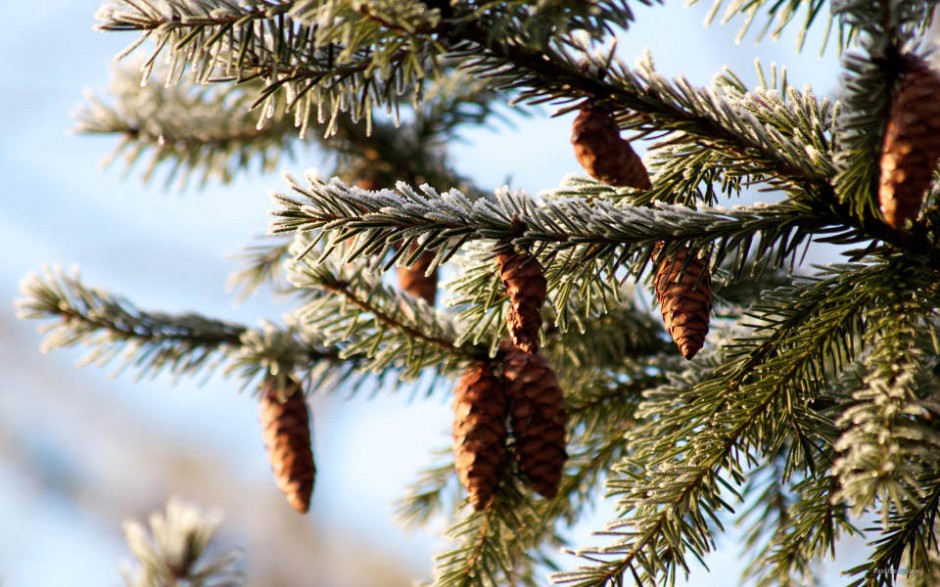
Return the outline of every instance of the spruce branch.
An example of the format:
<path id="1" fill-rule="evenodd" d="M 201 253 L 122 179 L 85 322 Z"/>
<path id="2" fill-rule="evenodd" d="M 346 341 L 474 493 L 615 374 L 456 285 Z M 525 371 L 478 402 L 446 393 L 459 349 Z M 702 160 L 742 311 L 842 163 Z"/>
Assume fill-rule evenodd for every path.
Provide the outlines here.
<path id="1" fill-rule="evenodd" d="M 797 141 L 768 125 L 761 125 L 738 100 L 724 98 L 718 92 L 696 88 L 681 78 L 671 82 L 656 73 L 648 57 L 634 70 L 608 55 L 595 55 L 582 47 L 573 52 L 558 45 L 536 50 L 510 38 L 481 54 L 478 50 L 468 50 L 462 57 L 468 70 L 491 80 L 497 88 L 518 93 L 518 102 L 569 102 L 585 98 L 612 107 L 622 127 L 647 133 L 680 132 L 676 141 L 692 143 L 700 141 L 709 148 L 724 152 L 728 158 L 736 157 L 752 166 L 754 171 L 781 184 L 790 184 L 808 191 L 826 191 L 827 171 L 809 163 Z M 465 36 L 485 38 L 485 31 L 471 29 Z"/>
<path id="2" fill-rule="evenodd" d="M 881 530 L 882 534 L 872 544 L 874 551 L 867 562 L 848 570 L 846 574 L 858 576 L 849 587 L 871 586 L 876 587 L 896 585 L 898 574 L 906 560 L 911 566 L 905 570 L 919 582 L 924 582 L 935 574 L 935 552 L 938 547 L 937 520 L 940 509 L 940 483 L 935 473 L 928 479 L 921 479 L 922 493 L 914 503 L 908 504 L 901 510 L 889 504 L 889 515 L 886 526 L 870 528 L 871 532 Z"/>
<path id="3" fill-rule="evenodd" d="M 835 441 L 835 427 L 806 406 L 819 382 L 854 357 L 853 336 L 864 332 L 864 311 L 893 287 L 893 266 L 882 264 L 830 270 L 830 277 L 781 295 L 753 317 L 751 338 L 727 346 L 722 362 L 701 373 L 675 381 L 647 394 L 648 400 L 637 413 L 643 423 L 628 435 L 635 452 L 620 467 L 620 476 L 607 483 L 626 519 L 610 524 L 604 534 L 616 538 L 615 545 L 578 551 L 593 564 L 559 576 L 559 581 L 580 586 L 612 584 L 629 571 L 639 583 L 688 571 L 687 556 L 701 560 L 714 546 L 710 528 L 722 529 L 721 514 L 732 509 L 724 493 L 738 499 L 746 465 L 758 463 L 762 454 L 777 454 L 785 437 L 794 439 L 786 456 L 785 479 L 796 473 L 811 474 L 829 467 L 820 448 Z"/>
<path id="4" fill-rule="evenodd" d="M 511 474 L 504 474 L 494 498 L 484 510 L 471 512 L 448 530 L 448 537 L 458 545 L 436 557 L 434 587 L 478 586 L 493 587 L 502 584 L 536 586 L 538 582 L 534 574 L 538 561 L 538 555 L 529 551 L 526 529 L 539 524 L 540 519 L 530 500 L 523 494 Z"/>
<path id="5" fill-rule="evenodd" d="M 814 579 L 814 564 L 824 556 L 834 556 L 836 542 L 843 534 L 855 535 L 860 533 L 849 521 L 847 509 L 842 503 L 833 503 L 830 497 L 838 482 L 828 474 L 820 474 L 795 481 L 783 481 L 783 463 L 770 460 L 763 491 L 748 510 L 741 513 L 739 524 L 753 517 L 753 522 L 746 535 L 745 547 L 756 551 L 750 563 L 743 572 L 743 579 L 752 581 L 760 587 L 803 585 Z M 750 493 L 760 487 L 760 471 L 753 471 L 751 475 L 752 480 L 746 493 Z M 766 539 L 759 549 L 760 542 Z"/>
<path id="6" fill-rule="evenodd" d="M 871 325 L 865 342 L 872 350 L 863 362 L 867 372 L 852 395 L 853 402 L 845 408 L 838 424 L 844 429 L 834 447 L 840 454 L 834 465 L 834 473 L 840 480 L 840 490 L 832 497 L 850 505 L 857 516 L 877 505 L 881 504 L 883 519 L 887 522 L 892 510 L 902 511 L 919 502 L 921 480 L 935 475 L 940 466 L 937 454 L 940 436 L 932 423 L 937 407 L 934 400 L 918 390 L 930 389 L 937 381 L 934 373 L 936 346 L 931 340 L 923 349 L 921 332 L 936 332 L 935 309 L 932 294 L 933 281 L 915 263 L 894 260 L 893 289 L 884 296 L 882 307 L 869 318 Z"/>
<path id="7" fill-rule="evenodd" d="M 573 524 L 597 495 L 596 489 L 616 461 L 626 454 L 628 446 L 622 435 L 635 424 L 634 414 L 644 391 L 662 381 L 662 375 L 646 375 L 644 363 L 630 364 L 618 377 L 596 378 L 592 385 L 580 387 L 566 398 L 570 419 L 570 455 L 557 497 L 530 503 L 515 487 L 515 481 L 504 480 L 494 502 L 483 512 L 472 514 L 456 525 L 450 532 L 461 541 L 461 546 L 439 558 L 436 585 L 490 584 L 535 585 L 542 584 L 533 573 L 539 567 L 556 568 L 543 549 L 561 544 L 558 523 Z M 423 493 L 414 492 L 408 509 L 427 512 L 421 508 L 431 505 L 425 500 L 428 495 L 436 497 L 430 503 L 435 504 L 449 481 L 442 467 L 434 477 L 436 486 L 423 488 Z M 488 540 L 489 533 L 505 532 L 505 528 L 513 528 L 512 533 L 501 537 L 502 544 L 491 544 Z M 494 548 L 500 548 L 498 563 L 485 563 Z M 482 567 L 489 570 L 480 578 L 473 577 Z M 515 475 L 514 469 L 508 465 L 504 476 Z M 497 571 L 503 574 L 502 581 L 496 576 Z"/>
<path id="8" fill-rule="evenodd" d="M 33 275 L 24 280 L 21 287 L 22 298 L 17 301 L 18 315 L 22 319 L 56 320 L 39 328 L 46 336 L 41 347 L 45 351 L 82 345 L 90 349 L 82 363 L 103 366 L 115 360 L 122 361 L 121 369 L 134 368 L 138 377 L 155 376 L 166 371 L 177 377 L 195 375 L 204 370 L 213 370 L 228 362 L 227 374 L 237 369 L 247 380 L 273 368 L 282 372 L 322 363 L 349 375 L 353 374 L 339 361 L 339 349 L 268 325 L 257 331 L 238 324 L 208 318 L 192 313 L 177 315 L 141 310 L 126 300 L 84 285 L 77 273 L 68 275 L 59 270 L 46 269 L 42 275 Z M 354 365 L 358 358 L 351 358 L 347 365 Z"/>
<path id="9" fill-rule="evenodd" d="M 185 585 L 193 587 L 236 587 L 246 584 L 239 553 L 233 550 L 212 554 L 212 549 L 220 519 L 218 515 L 204 513 L 194 506 L 172 498 L 167 504 L 165 512 L 154 512 L 149 518 L 149 528 L 136 521 L 125 521 L 124 530 L 127 543 L 137 563 L 136 569 L 127 569 L 122 573 L 126 587 L 154 587 L 176 585 Z"/>
<path id="10" fill-rule="evenodd" d="M 211 177 L 228 184 L 255 163 L 261 171 L 271 171 L 278 167 L 282 157 L 293 157 L 296 133 L 292 119 L 279 115 L 259 129 L 257 115 L 248 111 L 253 98 L 249 92 L 253 85 L 199 87 L 186 84 L 167 86 L 161 83 L 151 83 L 141 86 L 137 75 L 129 67 L 116 68 L 108 91 L 113 105 L 91 94 L 77 116 L 76 133 L 115 135 L 121 140 L 105 164 L 122 157 L 128 171 L 145 156 L 143 180 L 148 182 L 160 168 L 167 168 L 167 185 L 178 176 L 180 188 L 184 187 L 192 176 L 199 175 L 200 187 L 204 187 Z M 162 69 L 154 77 L 161 77 L 167 73 Z"/>
<path id="11" fill-rule="evenodd" d="M 279 110 L 260 117 L 251 111 L 255 95 L 263 87 L 256 82 L 228 85 L 199 85 L 182 79 L 178 84 L 151 83 L 141 86 L 132 68 L 117 67 L 109 91 L 113 105 L 92 95 L 77 115 L 77 133 L 118 135 L 121 141 L 105 163 L 123 156 L 128 171 L 149 152 L 142 179 L 148 182 L 159 168 L 167 168 L 167 183 L 178 176 L 181 188 L 192 175 L 200 175 L 201 188 L 212 177 L 228 183 L 255 162 L 262 171 L 273 171 L 282 156 L 293 157 L 296 146 L 305 140 L 300 121 Z M 385 186 L 399 180 L 480 191 L 450 168 L 443 142 L 452 138 L 458 126 L 484 123 L 497 114 L 494 94 L 480 81 L 454 70 L 429 83 L 423 101 L 408 122 L 401 124 L 386 119 L 374 120 L 369 125 L 342 118 L 336 121 L 331 137 L 314 131 L 320 147 L 333 156 L 333 172 L 349 180 L 378 177 Z M 150 77 L 166 78 L 168 71 L 160 67 Z"/>
<path id="12" fill-rule="evenodd" d="M 487 350 L 478 346 L 457 343 L 457 329 L 449 318 L 418 298 L 400 293 L 381 282 L 381 276 L 367 270 L 360 264 L 358 268 L 342 267 L 327 258 L 315 261 L 309 256 L 290 266 L 289 277 L 293 286 L 306 290 L 309 301 L 294 313 L 304 330 L 314 332 L 329 344 L 338 344 L 342 349 L 341 356 L 364 356 L 367 360 L 361 368 L 378 373 L 400 368 L 402 379 L 409 380 L 417 378 L 425 368 L 432 367 L 440 374 L 455 370 L 472 361 L 488 360 Z M 294 250 L 310 249 L 306 242 L 299 242 Z"/>
<path id="13" fill-rule="evenodd" d="M 757 35 L 758 42 L 768 35 L 771 40 L 777 41 L 786 27 L 796 20 L 801 11 L 804 12 L 802 25 L 797 36 L 797 48 L 802 51 L 805 41 L 806 35 L 813 24 L 818 21 L 827 2 L 823 0 L 750 0 L 746 2 L 734 0 L 728 2 L 724 13 L 719 22 L 723 25 L 728 23 L 736 16 L 743 15 L 744 21 L 735 40 L 740 43 L 750 30 L 755 18 L 762 10 L 766 12 L 766 22 Z M 725 0 L 714 0 L 705 22 L 709 24 L 714 22 L 722 6 L 726 4 Z M 843 48 L 852 36 L 839 27 L 839 47 Z M 825 38 L 828 42 L 834 20 L 830 14 L 827 25 Z M 693 4 L 699 0 L 693 0 Z"/>
<path id="14" fill-rule="evenodd" d="M 290 249 L 294 239 L 281 237 L 261 240 L 256 244 L 248 247 L 238 253 L 237 257 L 242 263 L 242 268 L 231 275 L 228 282 L 229 287 L 237 292 L 237 300 L 243 301 L 255 293 L 261 286 L 268 284 L 276 293 L 286 293 L 290 290 L 284 266 L 291 261 Z"/>
<path id="15" fill-rule="evenodd" d="M 455 190 L 441 194 L 427 185 L 418 192 L 401 183 L 395 191 L 366 192 L 333 179 L 330 183 L 309 176 L 307 188 L 288 177 L 294 195 L 274 194 L 275 209 L 269 231 L 274 234 L 314 231 L 313 243 L 326 239 L 351 241 L 355 256 L 368 256 L 376 263 L 394 263 L 388 256 L 399 243 L 409 251 L 436 251 L 438 263 L 445 261 L 471 240 L 506 241 L 536 254 L 544 267 L 564 267 L 565 271 L 547 275 L 550 289 L 564 285 L 562 291 L 571 291 L 574 284 L 611 278 L 625 265 L 635 274 L 643 273 L 656 242 L 667 241 L 672 251 L 686 245 L 695 250 L 710 248 L 715 263 L 750 254 L 776 268 L 795 255 L 809 239 L 824 236 L 841 243 L 860 242 L 866 237 L 812 207 L 793 200 L 774 205 L 758 204 L 749 207 L 688 209 L 682 206 L 633 207 L 601 200 L 569 199 L 535 200 L 519 192 L 499 191 L 494 200 L 478 200 L 473 202 Z M 567 295 L 556 296 L 556 308 L 563 311 Z"/>
<path id="16" fill-rule="evenodd" d="M 291 1 L 275 3 L 258 0 L 238 4 L 224 0 L 184 0 L 156 3 L 146 0 L 115 0 L 98 10 L 99 29 L 109 31 L 134 31 L 142 34 L 121 56 L 131 52 L 151 38 L 156 46 L 143 67 L 144 78 L 148 77 L 158 55 L 165 52 L 169 66 L 169 82 L 176 83 L 188 69 L 199 83 L 259 80 L 265 85 L 254 102 L 265 116 L 272 116 L 279 106 L 293 113 L 303 133 L 312 119 L 323 121 L 328 118 L 327 134 L 331 134 L 333 124 L 341 111 L 350 111 L 354 119 L 371 117 L 373 103 L 397 105 L 398 89 L 404 86 L 419 88 L 422 80 L 437 68 L 432 56 L 441 52 L 432 39 L 424 39 L 379 26 L 345 3 L 332 3 L 333 22 L 309 23 L 295 17 L 292 12 L 299 3 Z M 426 10 L 410 14 L 417 20 L 430 22 Z"/>

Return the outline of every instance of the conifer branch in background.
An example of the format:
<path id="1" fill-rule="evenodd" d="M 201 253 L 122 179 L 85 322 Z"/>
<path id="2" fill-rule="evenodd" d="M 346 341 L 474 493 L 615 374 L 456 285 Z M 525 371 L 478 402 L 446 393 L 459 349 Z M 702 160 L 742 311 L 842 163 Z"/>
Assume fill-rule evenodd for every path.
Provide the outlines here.
<path id="1" fill-rule="evenodd" d="M 126 570 L 122 573 L 126 587 L 153 587 L 159 585 L 190 585 L 194 587 L 238 587 L 245 584 L 245 578 L 241 566 L 241 554 L 233 550 L 213 554 L 217 528 L 221 520 L 218 515 L 205 513 L 194 506 L 172 498 L 167 504 L 165 513 L 155 511 L 149 518 L 149 528 L 136 521 L 127 521 L 124 525 L 126 541 L 137 563 L 136 568 Z"/>
<path id="2" fill-rule="evenodd" d="M 313 342 L 287 330 L 278 330 L 269 325 L 256 331 L 234 323 L 211 319 L 192 313 L 176 315 L 140 310 L 128 301 L 84 285 L 77 273 L 69 275 L 59 270 L 48 270 L 42 275 L 29 276 L 22 284 L 23 297 L 17 303 L 19 317 L 28 319 L 55 320 L 41 329 L 47 334 L 42 346 L 45 351 L 82 345 L 91 348 L 82 363 L 103 366 L 115 360 L 122 361 L 121 369 L 134 368 L 140 377 L 153 377 L 165 371 L 177 377 L 195 375 L 204 370 L 214 370 L 225 363 L 229 364 L 227 372 L 237 368 L 243 377 L 253 377 L 274 362 L 289 367 L 321 364 L 335 366 L 337 372 L 346 372 L 358 359 L 350 356 L 341 361 L 339 348 Z"/>
<path id="3" fill-rule="evenodd" d="M 121 139 L 105 164 L 122 157 L 128 171 L 145 156 L 143 180 L 148 181 L 162 168 L 167 168 L 166 186 L 178 177 L 180 187 L 185 187 L 191 176 L 198 175 L 201 188 L 213 177 L 228 184 L 253 163 L 264 173 L 278 169 L 282 157 L 293 159 L 296 131 L 291 118 L 280 116 L 259 128 L 257 114 L 249 111 L 252 84 L 228 86 L 165 85 L 155 78 L 142 87 L 139 82 L 139 74 L 126 67 L 116 69 L 108 93 L 113 104 L 91 95 L 77 116 L 76 133 L 114 135 Z"/>

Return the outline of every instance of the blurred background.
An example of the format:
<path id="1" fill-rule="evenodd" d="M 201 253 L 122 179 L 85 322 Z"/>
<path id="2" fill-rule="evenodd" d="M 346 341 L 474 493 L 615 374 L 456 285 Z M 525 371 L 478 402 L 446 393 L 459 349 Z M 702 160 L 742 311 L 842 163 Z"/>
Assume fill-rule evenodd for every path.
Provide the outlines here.
<path id="1" fill-rule="evenodd" d="M 16 320 L 13 305 L 21 278 L 47 264 L 79 267 L 86 283 L 126 296 L 142 308 L 173 312 L 194 311 L 255 326 L 261 318 L 275 319 L 288 308 L 262 296 L 237 306 L 224 284 L 238 265 L 230 256 L 266 230 L 270 192 L 285 185 L 278 175 L 247 174 L 231 186 L 210 183 L 205 189 L 164 190 L 160 180 L 144 186 L 138 169 L 125 174 L 120 163 L 104 171 L 100 164 L 115 145 L 114 139 L 69 135 L 84 89 L 104 92 L 114 56 L 136 36 L 92 31 L 97 1 L 5 2 L 6 29 L 0 40 L 0 167 L 4 208 L 0 216 L 0 373 L 0 583 L 5 587 L 120 586 L 119 566 L 129 557 L 121 535 L 121 520 L 144 517 L 174 495 L 223 513 L 222 543 L 245 550 L 249 583 L 265 587 L 403 585 L 430 578 L 433 553 L 443 548 L 443 522 L 418 532 L 405 530 L 395 522 L 395 503 L 422 467 L 433 463 L 433 451 L 449 447 L 451 411 L 445 400 L 409 401 L 405 394 L 373 398 L 316 395 L 313 400 L 316 455 L 319 473 L 311 514 L 301 518 L 288 507 L 275 485 L 260 437 L 255 401 L 232 380 L 144 380 L 92 367 L 76 368 L 81 351 L 40 354 L 36 324 Z M 710 1 L 685 10 L 677 1 L 656 8 L 639 8 L 636 26 L 619 40 L 620 55 L 632 63 L 648 46 L 661 73 L 705 84 L 726 65 L 751 84 L 756 78 L 753 62 L 787 64 L 791 85 L 811 84 L 819 95 L 837 93 L 839 58 L 832 46 L 820 56 L 822 26 L 797 56 L 795 29 L 777 43 L 734 42 L 740 22 L 706 28 L 703 24 Z M 580 172 L 568 140 L 572 115 L 551 120 L 547 110 L 541 115 L 465 132 L 451 152 L 458 170 L 487 187 L 509 184 L 535 193 L 558 185 L 564 174 Z M 708 562 L 714 576 L 729 580 L 742 567 L 732 530 Z M 584 544 L 612 513 L 603 505 L 572 533 L 574 544 Z M 321 156 L 311 147 L 283 167 L 296 175 L 321 163 Z M 837 569 L 847 567 L 848 560 L 820 571 L 825 584 L 839 584 Z M 849 542 L 840 556 L 851 558 L 855 546 Z"/>

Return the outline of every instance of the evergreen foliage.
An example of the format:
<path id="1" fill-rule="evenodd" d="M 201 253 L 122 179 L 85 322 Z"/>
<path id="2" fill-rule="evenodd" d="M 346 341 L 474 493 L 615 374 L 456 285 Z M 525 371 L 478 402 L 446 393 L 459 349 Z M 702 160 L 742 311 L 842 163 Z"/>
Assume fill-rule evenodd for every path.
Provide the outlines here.
<path id="1" fill-rule="evenodd" d="M 148 527 L 136 521 L 125 521 L 124 528 L 126 540 L 137 564 L 135 568 L 123 572 L 126 587 L 161 587 L 171 585 L 185 585 L 193 587 L 238 587 L 245 584 L 245 577 L 240 568 L 240 555 L 236 550 L 216 553 L 213 543 L 220 520 L 219 516 L 204 512 L 194 506 L 172 498 L 167 504 L 165 512 L 155 512 L 150 515 Z"/>
<path id="2" fill-rule="evenodd" d="M 914 223 L 894 230 L 882 221 L 877 207 L 878 165 L 888 114 L 905 57 L 924 54 L 935 2 L 926 0 L 715 0 L 711 18 L 762 23 L 770 37 L 797 26 L 800 46 L 809 28 L 827 20 L 844 54 L 844 79 L 838 100 L 791 86 L 774 68 L 754 89 L 726 70 L 707 88 L 659 75 L 647 55 L 634 68 L 621 61 L 609 40 L 630 33 L 636 7 L 652 0 L 453 1 L 337 0 L 109 0 L 98 12 L 100 30 L 137 33 L 126 55 L 151 42 L 137 77 L 121 69 L 108 99 L 92 98 L 79 115 L 78 131 L 114 135 L 129 165 L 148 152 L 145 180 L 164 169 L 169 177 L 231 180 L 252 164 L 268 171 L 314 136 L 320 151 L 333 154 L 331 178 L 287 179 L 286 190 L 273 196 L 272 240 L 249 249 L 237 281 L 247 296 L 266 283 L 291 296 L 295 306 L 283 325 L 242 326 L 195 315 L 152 313 L 55 270 L 25 280 L 19 306 L 22 317 L 49 321 L 45 347 L 86 346 L 94 363 L 121 360 L 142 375 L 222 372 L 252 383 L 272 376 L 303 381 L 309 393 L 384 387 L 418 394 L 445 393 L 468 365 L 486 362 L 499 373 L 509 303 L 495 259 L 508 246 L 538 258 L 549 284 L 540 347 L 565 390 L 569 457 L 557 497 L 542 500 L 525 488 L 509 442 L 494 501 L 478 512 L 467 506 L 449 456 L 422 473 L 400 506 L 411 524 L 446 516 L 454 545 L 436 561 L 435 586 L 543 585 L 548 580 L 579 587 L 671 584 L 712 553 L 728 524 L 742 524 L 750 561 L 743 579 L 764 586 L 807 583 L 843 536 L 861 534 L 871 545 L 865 562 L 846 571 L 853 585 L 933 584 L 940 571 L 936 529 L 940 500 L 940 413 L 937 310 L 940 306 L 940 215 L 935 187 Z M 631 138 L 646 138 L 652 189 L 616 188 L 576 176 L 537 196 L 504 188 L 488 192 L 457 173 L 446 146 L 460 130 L 539 103 L 570 113 L 587 101 L 605 109 Z M 690 363 L 679 357 L 654 310 L 645 307 L 658 245 L 663 257 L 684 250 L 709 258 L 715 287 L 714 314 L 705 349 Z M 425 252 L 454 270 L 439 308 L 388 285 L 382 273 L 395 266 L 412 266 Z M 557 558 L 567 530 L 606 490 L 618 516 L 598 532 L 595 545 L 572 548 L 579 564 Z M 812 241 L 840 244 L 846 262 L 815 268 L 801 262 Z M 773 203 L 732 205 L 745 189 L 772 193 Z"/>

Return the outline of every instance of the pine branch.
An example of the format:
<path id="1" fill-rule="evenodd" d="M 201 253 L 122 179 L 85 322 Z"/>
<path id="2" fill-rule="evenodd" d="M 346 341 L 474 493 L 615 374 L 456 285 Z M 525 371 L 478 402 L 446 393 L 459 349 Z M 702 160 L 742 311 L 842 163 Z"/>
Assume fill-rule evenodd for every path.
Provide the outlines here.
<path id="1" fill-rule="evenodd" d="M 245 249 L 238 254 L 238 258 L 242 261 L 243 268 L 231 275 L 228 282 L 229 288 L 236 290 L 238 300 L 243 301 L 252 295 L 263 285 L 267 284 L 277 293 L 286 293 L 290 291 L 283 266 L 291 261 L 290 249 L 294 239 L 282 237 L 261 242 Z"/>
<path id="2" fill-rule="evenodd" d="M 534 574 L 539 555 L 529 552 L 526 529 L 541 523 L 537 511 L 521 492 L 510 474 L 504 474 L 495 497 L 484 510 L 471 512 L 448 530 L 448 536 L 459 544 L 453 549 L 438 555 L 435 567 L 434 587 L 478 586 L 493 587 L 503 584 L 535 586 L 539 584 Z"/>
<path id="3" fill-rule="evenodd" d="M 830 498 L 837 482 L 827 474 L 820 474 L 792 483 L 785 483 L 782 478 L 783 470 L 779 464 L 773 463 L 765 490 L 751 509 L 742 513 L 740 521 L 744 521 L 747 516 L 753 516 L 753 525 L 748 532 L 746 547 L 755 548 L 764 535 L 768 538 L 744 571 L 743 578 L 752 581 L 759 587 L 804 585 L 814 579 L 814 563 L 824 555 L 834 556 L 835 544 L 843 532 L 850 535 L 859 533 L 848 520 L 847 509 L 844 504 L 832 502 Z M 751 475 L 753 480 L 756 472 Z"/>
<path id="4" fill-rule="evenodd" d="M 649 400 L 638 412 L 644 423 L 628 435 L 635 452 L 620 468 L 621 476 L 607 483 L 612 494 L 619 495 L 619 508 L 631 517 L 611 524 L 605 533 L 619 541 L 610 547 L 578 551 L 594 564 L 559 576 L 560 581 L 580 586 L 613 584 L 629 571 L 640 584 L 659 576 L 670 577 L 687 568 L 687 555 L 700 559 L 713 548 L 712 527 L 721 529 L 720 512 L 732 510 L 723 494 L 728 491 L 734 497 L 745 476 L 744 466 L 758 462 L 761 454 L 777 454 L 784 439 L 794 436 L 785 471 L 786 478 L 795 472 L 810 473 L 829 467 L 816 464 L 821 447 L 831 443 L 836 435 L 833 425 L 806 407 L 816 387 L 826 380 L 828 369 L 834 370 L 854 356 L 851 340 L 864 329 L 863 311 L 893 287 L 894 267 L 881 265 L 832 271 L 832 277 L 789 293 L 754 318 L 752 340 L 742 340 L 736 345 L 723 345 L 728 355 L 721 364 L 647 394 Z"/>
<path id="5" fill-rule="evenodd" d="M 178 177 L 181 190 L 192 176 L 198 175 L 201 188 L 213 177 L 227 184 L 255 162 L 262 172 L 278 168 L 282 156 L 293 157 L 296 133 L 292 119 L 279 115 L 258 129 L 258 115 L 248 112 L 253 98 L 250 94 L 253 85 L 197 87 L 188 84 L 168 86 L 155 80 L 141 87 L 137 74 L 125 67 L 116 69 L 108 92 L 115 103 L 111 106 L 95 96 L 89 96 L 87 104 L 78 112 L 76 129 L 78 133 L 117 135 L 121 141 L 108 158 L 107 164 L 122 156 L 128 171 L 149 153 L 143 172 L 143 181 L 149 181 L 159 168 L 167 168 L 166 185 Z M 157 78 L 167 73 L 161 69 Z"/>
<path id="6" fill-rule="evenodd" d="M 237 587 L 245 584 L 239 553 L 230 551 L 214 554 L 210 552 L 220 519 L 217 515 L 205 514 L 193 506 L 172 499 L 167 505 L 165 513 L 155 512 L 149 517 L 149 529 L 135 521 L 124 522 L 124 532 L 128 545 L 139 566 L 133 571 L 127 569 L 122 573 L 126 587 L 150 587 L 188 584 L 193 587 Z"/>
<path id="7" fill-rule="evenodd" d="M 905 559 L 910 563 L 920 560 L 921 564 L 906 569 L 907 574 L 931 577 L 934 571 L 930 563 L 935 564 L 931 555 L 938 547 L 937 520 L 940 509 L 940 483 L 935 473 L 931 478 L 922 480 L 923 493 L 915 503 L 909 504 L 903 509 L 890 508 L 890 512 L 886 527 L 870 529 L 874 531 L 882 530 L 881 536 L 871 544 L 876 547 L 866 563 L 845 571 L 850 575 L 861 575 L 848 587 L 890 587 L 896 584 L 898 574 Z"/>
<path id="8" fill-rule="evenodd" d="M 242 4 L 221 0 L 182 0 L 157 5 L 149 0 L 116 0 L 98 11 L 99 29 L 109 31 L 135 31 L 142 34 L 121 56 L 130 53 L 148 39 L 154 40 L 155 48 L 144 66 L 144 78 L 148 76 L 157 56 L 166 51 L 170 69 L 169 81 L 175 84 L 188 69 L 199 82 L 261 80 L 264 86 L 255 102 L 267 116 L 274 114 L 280 96 L 284 96 L 284 108 L 293 112 L 303 131 L 314 114 L 322 122 L 329 107 L 328 135 L 340 111 L 351 111 L 354 119 L 371 116 L 373 103 L 397 105 L 397 89 L 403 86 L 418 88 L 427 73 L 437 69 L 432 56 L 439 53 L 433 40 L 421 39 L 379 26 L 349 6 L 332 3 L 334 21 L 321 26 L 296 18 L 293 11 L 300 4 L 292 1 L 273 3 L 257 0 Z M 417 29 L 432 30 L 437 17 L 417 9 L 399 16 L 409 19 Z"/>
<path id="9" fill-rule="evenodd" d="M 455 370 L 472 361 L 489 360 L 486 348 L 458 343 L 456 327 L 446 316 L 436 311 L 422 299 L 400 293 L 381 283 L 381 277 L 362 267 L 341 267 L 325 258 L 315 262 L 310 256 L 289 267 L 291 284 L 306 290 L 310 300 L 294 314 L 304 329 L 314 332 L 329 344 L 338 344 L 342 349 L 341 356 L 361 356 L 367 359 L 361 368 L 378 373 L 400 368 L 402 380 L 415 379 L 425 368 L 432 367 L 439 375 Z M 309 248 L 301 242 L 295 250 Z"/>
<path id="10" fill-rule="evenodd" d="M 175 315 L 140 310 L 128 301 L 99 290 L 86 287 L 76 273 L 70 276 L 58 271 L 48 270 L 42 275 L 34 275 L 24 280 L 20 290 L 24 297 L 17 301 L 18 316 L 25 319 L 56 320 L 40 328 L 46 335 L 42 347 L 44 351 L 83 345 L 91 349 L 82 363 L 102 366 L 118 359 L 123 363 L 121 369 L 131 367 L 137 371 L 137 377 L 154 376 L 166 371 L 177 377 L 197 375 L 200 370 L 212 370 L 228 362 L 227 374 L 237 369 L 247 380 L 274 367 L 283 372 L 319 364 L 335 367 L 332 371 L 349 375 L 348 368 L 359 360 L 355 357 L 349 358 L 347 367 L 340 363 L 338 349 L 269 325 L 257 331 L 234 323 L 210 319 L 192 313 Z"/>
<path id="11" fill-rule="evenodd" d="M 806 191 L 824 193 L 828 188 L 826 170 L 809 163 L 798 141 L 769 126 L 758 124 L 739 100 L 723 98 L 719 93 L 696 88 L 683 79 L 671 82 L 656 73 L 648 59 L 635 71 L 607 55 L 593 55 L 585 48 L 578 48 L 576 55 L 557 45 L 536 50 L 510 38 L 482 53 L 476 47 L 459 56 L 470 71 L 490 79 L 497 88 L 518 93 L 520 102 L 551 102 L 562 103 L 587 98 L 613 108 L 622 127 L 649 133 L 677 132 L 674 142 L 690 144 L 700 141 L 704 147 L 722 152 L 729 160 L 736 158 L 739 166 L 745 164 L 766 180 Z M 472 28 L 464 35 L 485 46 L 485 31 Z"/>
<path id="12" fill-rule="evenodd" d="M 471 201 L 457 191 L 441 194 L 425 185 L 419 193 L 400 183 L 396 191 L 366 192 L 334 180 L 327 182 L 308 177 L 309 188 L 288 177 L 294 196 L 275 194 L 274 201 L 279 206 L 269 227 L 273 234 L 312 231 L 314 243 L 327 237 L 332 241 L 349 240 L 357 254 L 370 256 L 375 264 L 384 260 L 397 245 L 407 250 L 436 251 L 438 262 L 446 261 L 470 240 L 509 241 L 536 254 L 544 267 L 565 267 L 565 273 L 548 274 L 550 289 L 560 287 L 569 292 L 583 282 L 610 279 L 625 265 L 635 274 L 643 273 L 656 242 L 667 241 L 671 251 L 687 245 L 694 250 L 710 247 L 713 262 L 720 264 L 727 259 L 752 254 L 774 268 L 784 264 L 811 237 L 826 235 L 835 242 L 857 242 L 866 238 L 812 207 L 792 201 L 771 205 L 758 204 L 749 207 L 689 209 L 681 206 L 632 207 L 599 200 L 564 199 L 536 201 L 520 193 L 498 192 L 495 199 Z M 567 295 L 558 295 L 555 306 L 563 310 Z"/>

